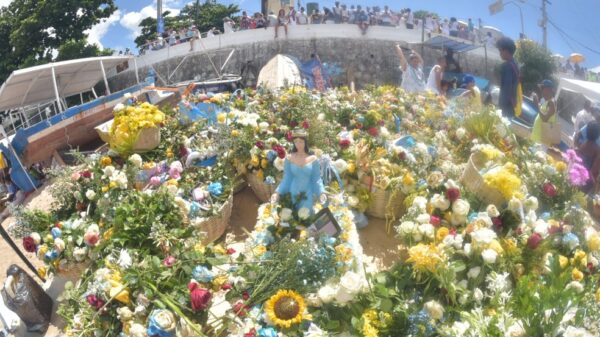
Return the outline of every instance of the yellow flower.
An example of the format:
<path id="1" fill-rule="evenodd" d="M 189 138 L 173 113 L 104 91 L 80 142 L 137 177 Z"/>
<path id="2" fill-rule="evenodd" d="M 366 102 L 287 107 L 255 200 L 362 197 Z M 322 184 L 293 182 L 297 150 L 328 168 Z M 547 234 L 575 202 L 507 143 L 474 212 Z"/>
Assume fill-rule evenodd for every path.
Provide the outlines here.
<path id="1" fill-rule="evenodd" d="M 503 248 L 497 240 L 492 240 L 488 246 L 488 248 L 494 250 L 498 255 L 502 255 L 504 252 Z"/>
<path id="2" fill-rule="evenodd" d="M 258 257 L 263 255 L 266 251 L 266 247 L 263 245 L 259 245 L 255 247 L 252 250 L 255 256 L 256 255 Z"/>
<path id="3" fill-rule="evenodd" d="M 171 185 L 177 187 L 178 185 L 178 181 L 175 179 L 170 179 L 167 181 L 167 185 Z"/>
<path id="4" fill-rule="evenodd" d="M 415 181 L 411 174 L 410 173 L 406 173 L 404 176 L 402 181 L 405 186 L 413 186 L 415 182 Z"/>
<path id="5" fill-rule="evenodd" d="M 587 242 L 588 248 L 592 251 L 600 250 L 600 235 L 596 234 L 598 233 L 593 233 L 595 234 L 590 235 Z"/>
<path id="6" fill-rule="evenodd" d="M 148 170 L 154 168 L 156 164 L 153 162 L 147 162 L 143 163 L 142 167 L 144 170 Z"/>
<path id="7" fill-rule="evenodd" d="M 258 179 L 263 180 L 264 178 L 264 173 L 262 169 L 258 170 L 256 174 Z"/>
<path id="8" fill-rule="evenodd" d="M 356 166 L 354 162 L 352 161 L 353 162 L 348 162 L 348 164 L 347 169 L 348 173 L 353 174 L 356 170 Z"/>
<path id="9" fill-rule="evenodd" d="M 104 193 L 108 192 L 109 188 L 109 186 L 106 186 L 106 185 L 102 187 L 102 192 Z"/>
<path id="10" fill-rule="evenodd" d="M 566 268 L 568 266 L 569 260 L 568 258 L 562 255 L 559 255 L 559 264 L 562 269 Z"/>
<path id="11" fill-rule="evenodd" d="M 254 155 L 251 156 L 250 164 L 255 167 L 258 167 L 260 163 L 260 160 L 258 156 Z"/>
<path id="12" fill-rule="evenodd" d="M 597 301 L 600 302 L 600 288 L 598 288 L 598 289 L 595 296 Z"/>
<path id="13" fill-rule="evenodd" d="M 221 275 L 216 277 L 215 277 L 212 282 L 214 292 L 215 291 L 219 291 L 217 290 L 221 289 L 222 285 L 226 283 L 228 279 L 228 276 L 226 275 Z"/>
<path id="14" fill-rule="evenodd" d="M 336 253 L 336 259 L 341 262 L 345 262 L 349 261 L 353 258 L 353 254 L 352 249 L 342 244 L 339 245 L 335 247 Z"/>
<path id="15" fill-rule="evenodd" d="M 221 244 L 220 244 L 213 246 L 213 250 L 215 253 L 223 255 L 226 254 L 226 251 Z"/>
<path id="16" fill-rule="evenodd" d="M 280 290 L 265 303 L 265 311 L 270 320 L 277 326 L 283 328 L 289 328 L 293 325 L 301 323 L 303 319 L 303 315 L 306 308 L 305 302 L 301 295 L 294 291 L 290 290 Z"/>
<path id="17" fill-rule="evenodd" d="M 238 130 L 235 129 L 231 131 L 231 136 L 236 137 L 238 137 L 240 133 Z"/>
<path id="18" fill-rule="evenodd" d="M 102 166 L 107 166 L 112 164 L 112 162 L 111 158 L 107 156 L 103 156 L 103 158 L 102 156 L 100 162 Z"/>
<path id="19" fill-rule="evenodd" d="M 223 123 L 226 121 L 227 115 L 225 113 L 221 113 L 217 115 L 217 120 L 219 123 Z"/>
<path id="20" fill-rule="evenodd" d="M 264 170 L 265 169 L 267 168 L 269 163 L 267 159 L 262 159 L 261 162 L 261 166 Z"/>
<path id="21" fill-rule="evenodd" d="M 574 268 L 572 272 L 572 279 L 576 281 L 580 281 L 584 278 L 584 274 L 576 268 Z"/>
<path id="22" fill-rule="evenodd" d="M 586 267 L 587 263 L 587 256 L 585 252 L 579 249 L 577 249 L 574 255 L 575 263 L 580 265 L 581 266 Z"/>
<path id="23" fill-rule="evenodd" d="M 47 272 L 45 267 L 41 266 L 43 267 L 39 267 L 37 270 L 38 275 L 42 278 L 45 278 L 46 276 L 46 272 Z"/>
<path id="24" fill-rule="evenodd" d="M 442 252 L 433 244 L 426 245 L 421 243 L 409 248 L 409 257 L 407 260 L 408 263 L 412 263 L 415 270 L 419 272 L 427 272 L 435 273 L 439 267 L 444 263 L 446 259 Z"/>
<path id="25" fill-rule="evenodd" d="M 555 163 L 555 168 L 558 172 L 562 172 L 561 173 L 566 171 L 567 167 L 566 163 L 563 162 L 563 161 L 559 161 Z"/>
<path id="26" fill-rule="evenodd" d="M 519 253 L 519 248 L 518 248 L 515 240 L 511 238 L 504 238 L 506 239 L 502 239 L 502 245 L 503 249 L 507 254 L 512 256 L 520 254 Z"/>
<path id="27" fill-rule="evenodd" d="M 47 234 L 44 241 L 48 243 L 54 242 L 53 241 L 53 236 L 51 234 Z"/>
<path id="28" fill-rule="evenodd" d="M 198 243 L 194 246 L 194 250 L 199 253 L 204 253 L 205 251 L 205 246 L 200 243 Z"/>
<path id="29" fill-rule="evenodd" d="M 441 242 L 443 241 L 445 237 L 449 235 L 449 231 L 448 228 L 444 227 L 441 227 L 437 230 L 436 237 L 437 242 Z"/>
<path id="30" fill-rule="evenodd" d="M 118 185 L 115 181 L 111 181 L 109 184 L 109 188 L 111 188 L 112 189 L 117 187 Z"/>
<path id="31" fill-rule="evenodd" d="M 116 300 L 122 303 L 127 305 L 130 301 L 129 292 L 123 285 L 117 282 L 112 281 L 111 284 L 111 288 L 109 292 L 109 296 L 112 298 L 114 297 Z"/>
<path id="32" fill-rule="evenodd" d="M 114 231 L 113 228 L 110 228 L 104 232 L 103 236 L 104 240 L 109 240 L 112 236 Z"/>

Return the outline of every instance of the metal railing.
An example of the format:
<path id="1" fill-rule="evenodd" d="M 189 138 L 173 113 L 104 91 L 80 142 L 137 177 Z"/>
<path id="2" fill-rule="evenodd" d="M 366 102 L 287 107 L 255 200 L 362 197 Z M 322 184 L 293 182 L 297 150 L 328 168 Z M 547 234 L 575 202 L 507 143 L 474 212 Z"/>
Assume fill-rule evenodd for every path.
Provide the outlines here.
<path id="1" fill-rule="evenodd" d="M 8 111 L 6 115 L 2 120 L 2 124 L 5 129 L 8 136 L 15 135 L 18 129 L 30 127 L 46 120 L 59 113 L 55 102 L 47 102 L 34 105 L 28 106 Z"/>

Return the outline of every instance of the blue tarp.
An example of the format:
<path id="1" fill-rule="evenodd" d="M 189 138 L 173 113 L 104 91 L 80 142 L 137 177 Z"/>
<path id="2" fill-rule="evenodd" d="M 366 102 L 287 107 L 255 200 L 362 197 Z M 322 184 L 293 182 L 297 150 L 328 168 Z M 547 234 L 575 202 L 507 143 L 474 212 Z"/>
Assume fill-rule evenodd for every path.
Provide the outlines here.
<path id="1" fill-rule="evenodd" d="M 473 44 L 468 41 L 464 40 L 464 42 L 440 35 L 438 35 L 424 42 L 424 46 L 425 45 L 432 48 L 441 49 L 450 49 L 457 53 L 464 52 L 479 48 L 479 46 Z"/>
<path id="2" fill-rule="evenodd" d="M 52 117 L 44 121 L 42 121 L 26 129 L 19 129 L 12 141 L 12 146 L 20 157 L 25 150 L 28 144 L 28 138 L 33 135 L 40 132 L 45 129 L 62 121 L 83 112 L 105 103 L 121 98 L 124 94 L 134 92 L 139 90 L 147 85 L 145 82 L 128 88 L 110 95 L 101 97 L 87 103 L 69 108 L 63 112 Z"/>
<path id="3" fill-rule="evenodd" d="M 304 81 L 307 88 L 312 89 L 316 89 L 322 92 L 332 87 L 331 86 L 330 76 L 320 61 L 317 57 L 313 57 L 312 59 L 308 61 L 298 65 L 302 75 Z"/>
<path id="4" fill-rule="evenodd" d="M 40 184 L 37 180 L 30 175 L 28 179 L 28 174 L 21 166 L 18 161 L 14 152 L 2 144 L 0 144 L 0 150 L 4 155 L 6 159 L 10 162 L 11 170 L 10 177 L 13 183 L 21 190 L 25 192 L 30 192 L 34 190 Z"/>

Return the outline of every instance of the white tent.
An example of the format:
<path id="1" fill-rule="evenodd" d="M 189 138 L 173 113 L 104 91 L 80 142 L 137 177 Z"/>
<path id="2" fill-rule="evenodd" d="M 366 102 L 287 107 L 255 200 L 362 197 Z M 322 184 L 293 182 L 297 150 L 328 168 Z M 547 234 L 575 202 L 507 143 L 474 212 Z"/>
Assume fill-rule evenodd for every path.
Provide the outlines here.
<path id="1" fill-rule="evenodd" d="M 559 90 L 565 90 L 582 94 L 586 98 L 596 102 L 600 102 L 600 83 L 586 81 L 561 78 L 560 81 Z"/>
<path id="2" fill-rule="evenodd" d="M 131 58 L 130 56 L 106 56 L 71 60 L 46 64 L 14 71 L 4 83 L 0 89 L 0 111 L 8 110 L 39 103 L 51 101 L 85 92 L 90 91 L 102 78 L 107 86 L 106 73 Z"/>
<path id="3" fill-rule="evenodd" d="M 295 62 L 290 58 L 284 55 L 278 54 L 270 60 L 260 71 L 257 81 L 258 85 L 274 90 L 287 86 L 302 86 L 302 79 L 300 71 Z"/>
<path id="4" fill-rule="evenodd" d="M 598 66 L 593 68 L 592 68 L 587 71 L 589 71 L 595 73 L 600 74 L 600 66 Z"/>

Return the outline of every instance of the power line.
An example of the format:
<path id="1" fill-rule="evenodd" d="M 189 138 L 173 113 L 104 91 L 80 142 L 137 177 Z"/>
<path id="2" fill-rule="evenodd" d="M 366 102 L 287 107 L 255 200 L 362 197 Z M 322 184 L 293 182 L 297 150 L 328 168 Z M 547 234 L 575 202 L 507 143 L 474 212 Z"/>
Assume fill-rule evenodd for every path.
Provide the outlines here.
<path id="1" fill-rule="evenodd" d="M 549 18 L 548 17 L 548 21 L 554 28 L 572 41 L 576 43 L 585 49 L 596 54 L 600 55 L 600 51 L 593 49 L 587 45 L 579 41 L 571 36 L 559 27 L 554 22 L 554 21 Z"/>

